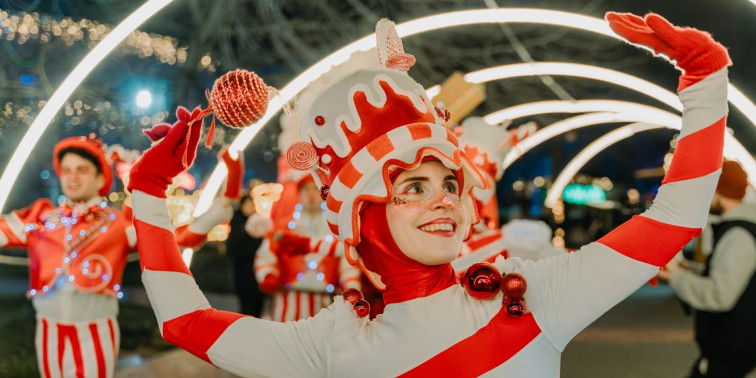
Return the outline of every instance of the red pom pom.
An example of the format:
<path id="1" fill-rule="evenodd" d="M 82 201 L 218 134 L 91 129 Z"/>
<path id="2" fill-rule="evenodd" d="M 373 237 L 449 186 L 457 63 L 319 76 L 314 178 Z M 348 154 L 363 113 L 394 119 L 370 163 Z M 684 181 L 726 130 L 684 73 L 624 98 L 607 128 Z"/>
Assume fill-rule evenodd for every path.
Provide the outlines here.
<path id="1" fill-rule="evenodd" d="M 244 70 L 235 70 L 225 74 L 215 81 L 208 99 L 213 113 L 221 122 L 230 127 L 237 128 L 243 128 L 251 125 L 258 121 L 266 112 L 269 100 L 269 87 L 255 73 Z"/>
<path id="2" fill-rule="evenodd" d="M 368 302 L 363 299 L 358 299 L 353 305 L 353 307 L 355 311 L 360 318 L 362 318 L 370 314 L 370 306 Z"/>
<path id="3" fill-rule="evenodd" d="M 490 263 L 483 262 L 474 264 L 468 268 L 462 278 L 461 283 L 469 295 L 477 299 L 485 300 L 493 298 L 499 289 L 501 281 L 501 275 L 494 265 Z"/>
<path id="4" fill-rule="evenodd" d="M 514 299 L 521 299 L 526 291 L 527 287 L 527 283 L 523 276 L 517 273 L 507 273 L 503 278 L 501 284 L 501 289 L 505 296 Z"/>
<path id="5" fill-rule="evenodd" d="M 360 290 L 353 288 L 348 288 L 342 292 L 342 296 L 345 300 L 351 304 L 354 304 L 359 300 L 364 298 L 363 295 Z"/>

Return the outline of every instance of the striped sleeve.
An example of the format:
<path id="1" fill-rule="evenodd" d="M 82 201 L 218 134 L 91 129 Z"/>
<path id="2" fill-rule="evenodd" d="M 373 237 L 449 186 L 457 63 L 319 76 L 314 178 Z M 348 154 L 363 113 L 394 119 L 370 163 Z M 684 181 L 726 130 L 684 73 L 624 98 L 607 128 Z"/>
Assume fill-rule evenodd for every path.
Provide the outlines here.
<path id="1" fill-rule="evenodd" d="M 0 215 L 0 247 L 6 246 L 11 247 L 25 247 L 27 242 L 26 229 L 27 224 L 33 227 L 37 227 L 44 217 L 43 215 L 54 210 L 56 208 L 49 199 L 39 199 L 26 208 L 14 211 L 5 215 Z"/>
<path id="2" fill-rule="evenodd" d="M 279 323 L 257 319 L 230 312 L 213 309 L 197 285 L 191 273 L 184 263 L 175 239 L 164 199 L 153 196 L 134 190 L 132 199 L 143 283 L 156 316 L 161 333 L 166 341 L 181 347 L 212 364 L 239 375 L 277 375 L 296 376 L 323 375 L 324 364 L 325 336 L 332 327 L 332 318 L 328 310 L 305 322 L 289 323 Z"/>
<path id="3" fill-rule="evenodd" d="M 716 186 L 721 168 L 727 108 L 727 68 L 723 68 L 679 93 L 684 107 L 682 128 L 670 166 L 652 206 L 643 214 L 632 219 L 602 238 L 598 242 L 624 255 L 649 264 L 661 266 L 670 260 L 686 244 L 701 232 L 706 223 L 708 208 Z"/>
<path id="4" fill-rule="evenodd" d="M 11 246 L 16 247 L 21 247 L 26 245 L 26 235 L 24 231 L 24 224 L 15 213 L 12 213 L 0 216 L 0 247 Z"/>
<path id="5" fill-rule="evenodd" d="M 258 282 L 262 283 L 265 279 L 266 276 L 271 275 L 277 278 L 280 276 L 280 272 L 278 268 L 278 256 L 272 252 L 270 248 L 270 240 L 266 237 L 262 242 L 255 255 L 254 270 L 255 276 Z"/>
<path id="6" fill-rule="evenodd" d="M 521 271 L 528 281 L 526 304 L 533 312 L 539 325 L 556 348 L 562 350 L 575 335 L 612 307 L 635 291 L 657 273 L 659 268 L 681 250 L 683 246 L 700 233 L 706 222 L 708 208 L 716 186 L 720 170 L 725 129 L 727 73 L 725 67 L 679 93 L 685 108 L 681 133 L 670 166 L 652 206 L 646 212 L 629 220 L 596 242 L 584 246 L 578 252 L 534 262 L 521 262 L 518 258 L 504 261 L 503 271 Z"/>

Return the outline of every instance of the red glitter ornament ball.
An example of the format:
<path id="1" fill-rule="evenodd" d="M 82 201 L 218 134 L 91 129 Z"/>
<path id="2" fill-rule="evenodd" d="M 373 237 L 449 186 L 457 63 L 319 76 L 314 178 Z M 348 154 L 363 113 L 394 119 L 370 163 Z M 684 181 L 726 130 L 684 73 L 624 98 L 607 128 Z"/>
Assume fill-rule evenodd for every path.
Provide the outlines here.
<path id="1" fill-rule="evenodd" d="M 363 295 L 360 290 L 353 288 L 348 288 L 342 292 L 342 296 L 345 300 L 351 304 L 354 304 L 359 300 L 364 298 Z"/>
<path id="2" fill-rule="evenodd" d="M 526 291 L 527 287 L 527 283 L 523 276 L 517 273 L 507 273 L 502 279 L 501 285 L 501 289 L 505 296 L 510 298 L 517 299 L 521 299 Z"/>
<path id="3" fill-rule="evenodd" d="M 215 81 L 208 99 L 213 113 L 221 122 L 230 127 L 237 128 L 243 128 L 251 125 L 258 121 L 266 112 L 269 100 L 269 88 L 257 74 L 244 70 L 235 70 L 225 74 Z"/>
<path id="4" fill-rule="evenodd" d="M 467 269 L 461 280 L 461 283 L 469 295 L 477 299 L 484 300 L 491 299 L 496 295 L 501 283 L 501 275 L 496 267 L 490 263 L 483 262 L 474 264 Z"/>
<path id="5" fill-rule="evenodd" d="M 370 311 L 370 306 L 369 304 L 366 300 L 362 299 L 358 299 L 353 305 L 353 307 L 355 311 L 360 318 L 364 318 L 365 316 L 369 315 Z"/>

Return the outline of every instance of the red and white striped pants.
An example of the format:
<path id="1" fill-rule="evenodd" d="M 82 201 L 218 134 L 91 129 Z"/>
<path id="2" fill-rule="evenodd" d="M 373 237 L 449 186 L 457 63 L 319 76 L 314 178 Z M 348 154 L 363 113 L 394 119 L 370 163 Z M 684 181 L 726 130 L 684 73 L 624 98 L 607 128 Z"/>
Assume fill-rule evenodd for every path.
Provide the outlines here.
<path id="1" fill-rule="evenodd" d="M 294 321 L 307 318 L 315 315 L 322 309 L 329 306 L 333 301 L 333 296 L 329 293 L 319 293 L 292 290 L 274 293 L 273 295 L 272 320 L 281 322 Z"/>
<path id="2" fill-rule="evenodd" d="M 44 378 L 59 377 L 94 377 L 98 378 L 113 377 L 120 341 L 120 333 L 117 321 L 114 317 L 105 317 L 90 321 L 74 322 L 60 322 L 43 317 L 38 317 L 35 340 L 40 376 Z"/>

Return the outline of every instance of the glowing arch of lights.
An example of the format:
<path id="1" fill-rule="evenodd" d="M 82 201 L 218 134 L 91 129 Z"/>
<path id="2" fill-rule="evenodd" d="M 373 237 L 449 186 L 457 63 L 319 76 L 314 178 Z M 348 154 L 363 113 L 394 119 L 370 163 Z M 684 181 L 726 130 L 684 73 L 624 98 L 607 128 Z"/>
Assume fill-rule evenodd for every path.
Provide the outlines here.
<path id="1" fill-rule="evenodd" d="M 597 139 L 586 147 L 571 160 L 560 173 L 547 193 L 544 203 L 545 206 L 550 208 L 554 206 L 561 195 L 564 189 L 570 181 L 586 163 L 600 152 L 614 144 L 620 141 L 630 137 L 639 132 L 661 128 L 666 128 L 680 130 L 681 122 L 669 123 L 652 124 L 641 122 L 624 126 L 614 130 Z M 744 165 L 749 161 L 753 164 L 753 158 L 749 155 L 747 159 L 743 159 L 742 154 L 745 150 L 730 134 L 726 134 L 725 142 L 723 154 L 725 159 L 738 161 Z M 753 172 L 749 172 L 749 180 L 754 186 Z"/>
<path id="2" fill-rule="evenodd" d="M 629 138 L 639 132 L 661 128 L 667 128 L 676 129 L 670 125 L 661 125 L 642 122 L 638 122 L 624 126 L 609 132 L 591 143 L 578 153 L 565 167 L 556 178 L 552 186 L 548 191 L 543 205 L 550 208 L 554 206 L 561 195 L 565 187 L 585 164 L 599 153 L 614 144 L 622 140 Z"/>
<path id="3" fill-rule="evenodd" d="M 0 211 L 4 206 L 12 187 L 31 152 L 41 136 L 64 103 L 92 70 L 123 40 L 140 25 L 173 0 L 149 0 L 129 15 L 100 42 L 85 57 L 63 81 L 40 112 L 20 142 L 13 154 L 0 180 Z"/>
<path id="4" fill-rule="evenodd" d="M 515 119 L 539 114 L 558 113 L 594 112 L 559 121 L 543 128 L 519 143 L 505 155 L 503 166 L 504 170 L 531 149 L 549 139 L 568 131 L 578 128 L 603 123 L 628 121 L 660 125 L 673 129 L 679 129 L 682 121 L 681 116 L 649 106 L 632 102 L 612 100 L 580 100 L 572 101 L 557 100 L 535 102 L 523 104 L 492 113 L 484 117 L 485 120 L 495 120 L 503 114 L 510 119 Z M 753 157 L 729 132 L 725 137 L 724 155 L 727 159 L 738 161 L 748 173 L 749 181 L 756 188 L 756 161 Z M 551 207 L 565 185 L 555 182 L 552 186 L 552 191 L 561 185 L 561 190 L 554 191 L 556 197 L 551 199 L 547 196 L 547 206 Z M 567 176 L 568 180 L 572 178 L 576 172 Z M 577 169 L 585 165 L 584 161 Z M 641 126 L 634 126 L 634 130 Z"/>
<path id="5" fill-rule="evenodd" d="M 559 121 L 542 128 L 532 135 L 526 138 L 511 149 L 505 156 L 502 166 L 505 169 L 527 152 L 538 145 L 552 138 L 572 130 L 583 127 L 600 124 L 622 122 L 640 122 L 655 123 L 664 122 L 664 124 L 674 122 L 680 122 L 680 116 L 660 109 L 638 104 L 627 103 L 622 107 L 602 112 L 598 112 L 580 115 Z"/>

